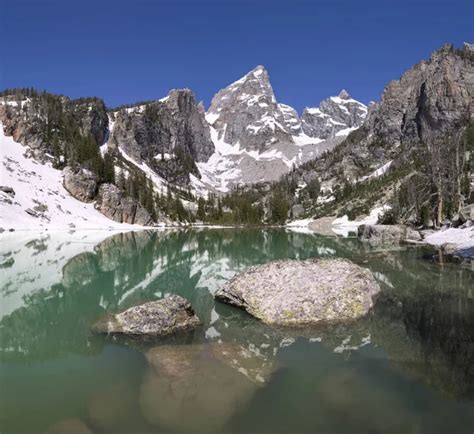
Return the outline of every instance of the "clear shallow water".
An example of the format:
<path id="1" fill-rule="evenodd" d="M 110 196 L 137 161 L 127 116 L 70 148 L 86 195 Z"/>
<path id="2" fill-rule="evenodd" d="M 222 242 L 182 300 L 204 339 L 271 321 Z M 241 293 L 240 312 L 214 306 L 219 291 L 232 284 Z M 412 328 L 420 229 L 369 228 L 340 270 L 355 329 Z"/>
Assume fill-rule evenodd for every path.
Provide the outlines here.
<path id="1" fill-rule="evenodd" d="M 413 248 L 388 251 L 367 248 L 354 239 L 332 238 L 274 230 L 206 230 L 170 232 L 141 232 L 113 235 L 105 232 L 33 234 L 9 234 L 1 241 L 0 270 L 0 433 L 137 433 L 192 432 L 200 433 L 471 433 L 474 429 L 474 271 L 452 264 L 440 265 L 428 259 L 429 251 Z M 373 270 L 383 289 L 370 316 L 351 325 L 294 332 L 269 328 L 233 307 L 215 305 L 211 294 L 236 272 L 258 263 L 283 258 L 303 258 L 341 255 Z M 115 341 L 89 333 L 90 323 L 107 312 L 115 312 L 144 301 L 160 298 L 174 292 L 189 298 L 205 325 L 194 333 L 148 344 Z"/>

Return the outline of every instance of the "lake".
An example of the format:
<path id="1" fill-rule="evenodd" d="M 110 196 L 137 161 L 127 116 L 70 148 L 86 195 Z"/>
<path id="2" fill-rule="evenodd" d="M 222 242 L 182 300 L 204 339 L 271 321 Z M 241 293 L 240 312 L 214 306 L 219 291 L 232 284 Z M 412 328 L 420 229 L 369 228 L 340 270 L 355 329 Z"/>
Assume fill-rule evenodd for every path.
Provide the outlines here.
<path id="1" fill-rule="evenodd" d="M 433 251 L 423 247 L 371 248 L 354 238 L 327 237 L 278 229 L 206 229 L 117 233 L 101 231 L 33 233 L 19 232 L 2 234 L 0 250 L 0 434 L 47 433 L 353 433 L 472 433 L 474 429 L 474 272 L 467 265 L 433 260 Z M 237 272 L 255 264 L 286 258 L 332 257 L 346 257 L 372 271 L 382 288 L 370 315 L 351 324 L 294 331 L 269 327 L 233 307 L 214 303 L 213 293 Z M 90 325 L 99 317 L 150 300 L 159 299 L 173 293 L 189 298 L 204 325 L 193 332 L 151 342 L 119 340 L 91 334 Z"/>

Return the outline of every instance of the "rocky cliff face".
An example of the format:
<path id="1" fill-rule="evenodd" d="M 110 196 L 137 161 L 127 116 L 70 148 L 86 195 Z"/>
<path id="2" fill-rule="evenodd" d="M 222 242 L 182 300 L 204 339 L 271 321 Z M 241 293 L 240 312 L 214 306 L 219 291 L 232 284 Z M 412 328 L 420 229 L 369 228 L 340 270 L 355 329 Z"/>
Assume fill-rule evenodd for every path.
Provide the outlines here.
<path id="1" fill-rule="evenodd" d="M 121 191 L 115 185 L 106 183 L 108 184 L 103 184 L 99 187 L 97 201 L 95 207 L 103 214 L 107 217 L 117 222 L 121 223 L 136 224 L 144 226 L 152 226 L 154 223 L 152 218 L 146 209 L 142 206 L 137 201 L 130 197 L 125 197 Z"/>
<path id="2" fill-rule="evenodd" d="M 321 102 L 318 108 L 305 108 L 301 118 L 303 131 L 306 135 L 323 139 L 328 139 L 333 137 L 346 135 L 351 131 L 361 126 L 364 121 L 367 114 L 367 107 L 363 104 L 355 100 L 348 94 L 346 90 L 342 90 L 338 96 L 330 97 Z"/>
<path id="3" fill-rule="evenodd" d="M 64 96 L 50 94 L 45 92 L 40 92 L 25 90 L 5 95 L 0 106 L 0 120 L 7 136 L 12 136 L 14 140 L 33 149 L 36 156 L 41 158 L 47 153 L 53 153 L 55 144 L 62 149 L 71 145 L 70 138 L 81 136 L 92 139 L 98 147 L 102 145 L 107 137 L 108 127 L 108 119 L 105 106 L 102 100 L 95 98 L 87 98 L 72 100 Z"/>
<path id="4" fill-rule="evenodd" d="M 456 49 L 449 43 L 434 53 L 429 60 L 423 61 L 408 70 L 399 80 L 395 80 L 388 84 L 384 90 L 381 101 L 370 106 L 366 120 L 360 128 L 349 135 L 331 154 L 314 162 L 309 169 L 318 173 L 325 180 L 343 178 L 355 181 L 369 174 L 389 161 L 413 159 L 413 155 L 422 145 L 429 147 L 435 142 L 457 136 L 472 122 L 474 109 L 473 96 L 474 77 L 473 62 L 474 55 L 472 45 L 467 44 L 461 49 Z"/>
<path id="5" fill-rule="evenodd" d="M 193 94 L 190 90 L 172 90 L 168 96 L 158 101 L 120 110 L 112 114 L 113 126 L 108 143 L 110 148 L 119 148 L 138 163 L 145 162 L 159 174 L 168 180 L 182 184 L 189 181 L 189 172 L 199 177 L 195 162 L 206 162 L 214 151 L 214 146 L 211 140 L 209 127 L 204 118 L 204 111 L 201 105 L 197 105 Z"/>
<path id="6" fill-rule="evenodd" d="M 465 126 L 472 119 L 474 107 L 473 102 L 474 69 L 473 71 L 474 50 L 472 45 L 467 44 L 460 50 L 455 49 L 452 44 L 447 44 L 432 54 L 430 59 L 419 63 L 409 70 L 398 80 L 392 81 L 385 89 L 380 103 L 375 106 L 368 118 L 365 130 L 374 134 L 369 143 L 380 141 L 392 146 L 420 143 L 432 143 L 440 139 L 444 139 Z"/>
<path id="7" fill-rule="evenodd" d="M 384 90 L 381 101 L 369 107 L 368 115 L 363 125 L 330 153 L 311 163 L 300 172 L 303 177 L 308 173 L 316 175 L 328 189 L 344 185 L 349 181 L 353 185 L 368 178 L 373 179 L 392 172 L 392 179 L 383 183 L 371 202 L 385 200 L 394 195 L 394 185 L 398 189 L 397 206 L 406 210 L 406 219 L 414 219 L 419 222 L 424 209 L 439 221 L 450 213 L 455 213 L 464 200 L 467 193 L 462 190 L 461 180 L 470 173 L 465 171 L 467 166 L 466 152 L 470 146 L 466 137 L 468 128 L 474 124 L 474 50 L 472 45 L 466 43 L 462 49 L 456 49 L 450 43 L 434 52 L 430 58 L 417 64 L 403 74 L 401 78 L 388 84 Z M 360 200 L 367 200 L 360 195 Z"/>

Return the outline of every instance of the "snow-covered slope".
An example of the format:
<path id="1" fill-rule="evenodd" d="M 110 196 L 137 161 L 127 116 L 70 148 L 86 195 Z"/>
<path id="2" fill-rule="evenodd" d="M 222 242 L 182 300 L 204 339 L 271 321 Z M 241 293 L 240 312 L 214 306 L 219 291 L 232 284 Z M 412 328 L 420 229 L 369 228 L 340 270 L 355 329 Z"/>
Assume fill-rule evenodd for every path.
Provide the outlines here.
<path id="1" fill-rule="evenodd" d="M 322 102 L 317 109 L 306 109 L 301 119 L 295 109 L 285 104 L 278 103 L 269 79 L 268 73 L 262 65 L 257 67 L 235 82 L 218 92 L 213 99 L 206 116 L 211 129 L 211 138 L 214 142 L 215 152 L 207 162 L 197 163 L 202 177 L 200 184 L 216 190 L 227 191 L 235 184 L 248 184 L 263 181 L 275 181 L 292 168 L 314 158 L 339 143 L 352 131 L 360 126 L 367 112 L 366 106 L 350 97 L 345 91 Z M 195 181 L 195 188 L 199 187 Z"/>
<path id="2" fill-rule="evenodd" d="M 2 189 L 0 193 L 0 228 L 5 230 L 12 229 L 76 229 L 133 228 L 134 226 L 114 222 L 106 217 L 94 208 L 94 204 L 81 202 L 72 197 L 63 187 L 62 173 L 52 167 L 51 163 L 42 164 L 31 157 L 31 150 L 14 141 L 11 137 L 6 137 L 0 123 L 0 185 Z M 13 192 L 9 193 L 5 187 L 12 188 Z"/>

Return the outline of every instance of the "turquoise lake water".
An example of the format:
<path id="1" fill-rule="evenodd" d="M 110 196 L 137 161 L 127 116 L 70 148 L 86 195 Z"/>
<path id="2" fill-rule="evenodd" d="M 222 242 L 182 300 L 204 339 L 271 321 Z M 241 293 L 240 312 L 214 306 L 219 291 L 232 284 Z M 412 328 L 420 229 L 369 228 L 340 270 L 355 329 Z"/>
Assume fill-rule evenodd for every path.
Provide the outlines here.
<path id="1" fill-rule="evenodd" d="M 11 233 L 2 235 L 0 251 L 0 434 L 77 433 L 364 433 L 472 433 L 474 429 L 474 271 L 463 265 L 432 260 L 433 251 L 423 248 L 369 248 L 353 238 L 339 238 L 276 230 L 205 229 L 172 231 L 140 232 Z M 352 324 L 305 330 L 298 332 L 266 326 L 236 308 L 215 303 L 212 294 L 239 270 L 277 258 L 346 257 L 371 270 L 383 288 L 370 315 Z M 90 325 L 99 317 L 146 301 L 159 299 L 175 292 L 189 299 L 205 325 L 194 332 L 154 342 L 133 342 L 92 335 Z"/>

